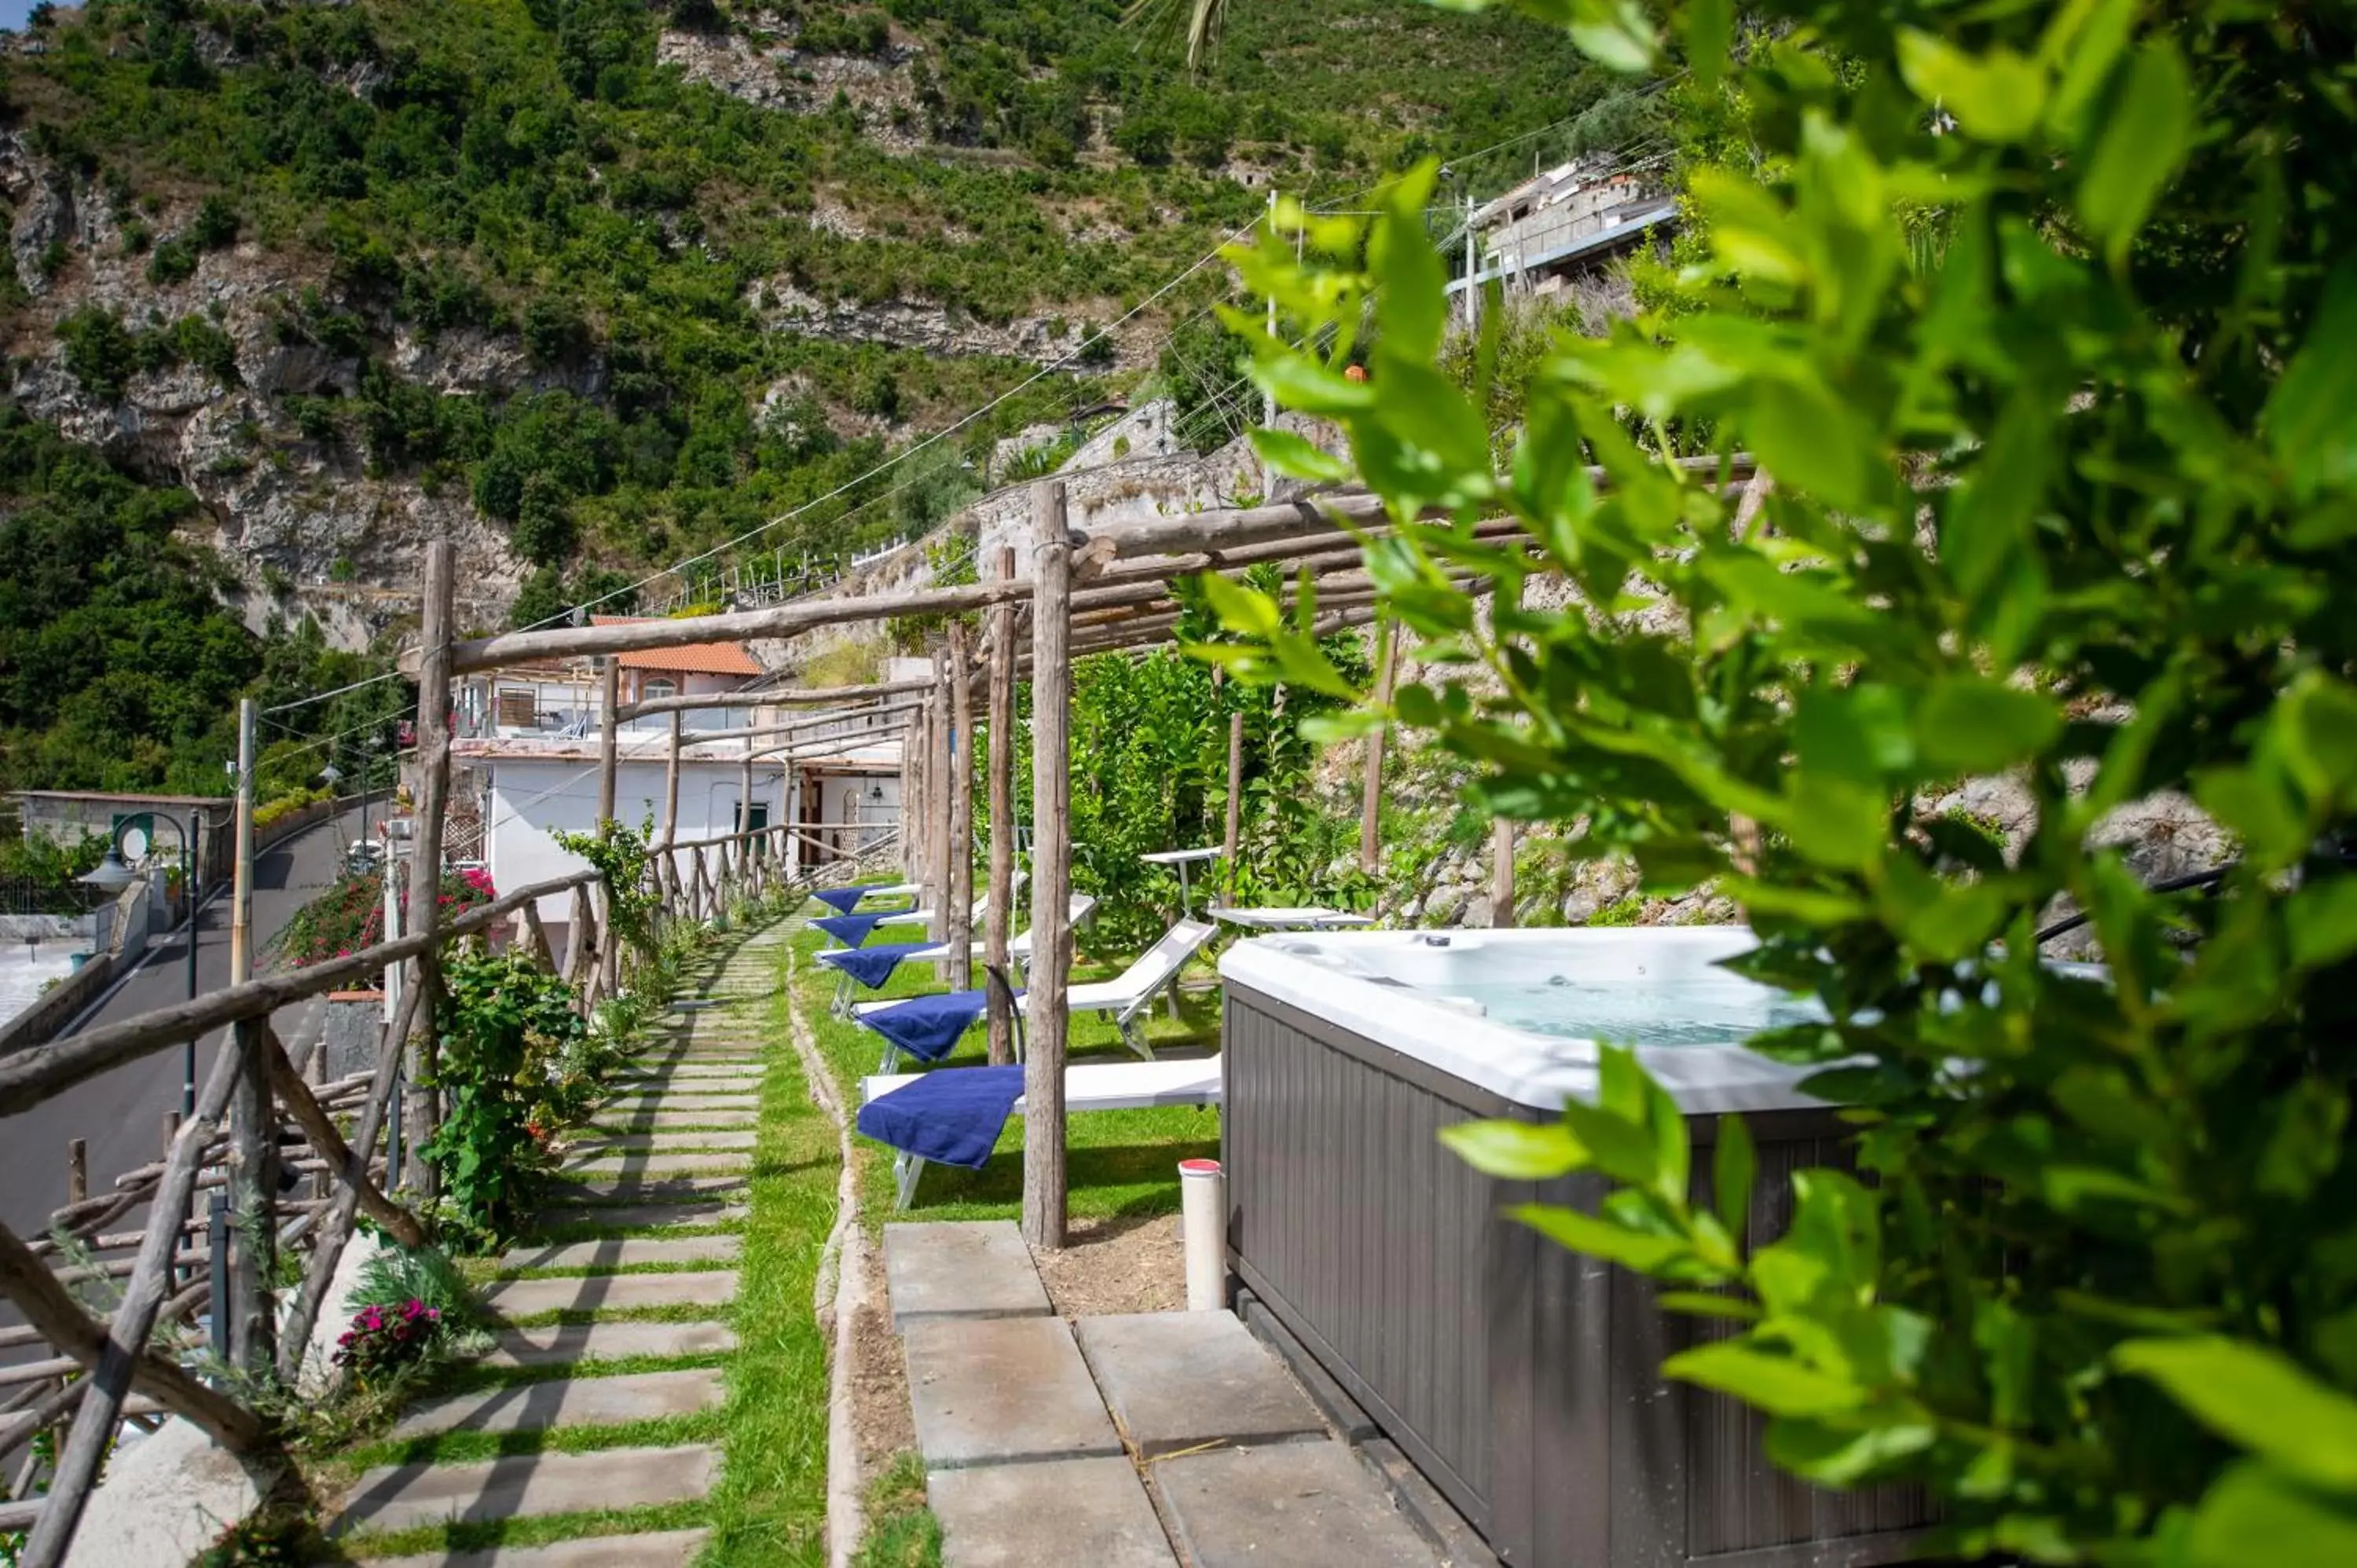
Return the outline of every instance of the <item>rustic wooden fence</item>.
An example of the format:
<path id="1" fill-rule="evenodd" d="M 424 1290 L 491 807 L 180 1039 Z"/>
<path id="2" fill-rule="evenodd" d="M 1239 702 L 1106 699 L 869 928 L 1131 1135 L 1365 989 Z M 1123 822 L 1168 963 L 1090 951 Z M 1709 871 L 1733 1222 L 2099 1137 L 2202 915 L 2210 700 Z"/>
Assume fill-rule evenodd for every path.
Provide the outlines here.
<path id="1" fill-rule="evenodd" d="M 30 1530 L 21 1560 L 29 1568 L 59 1562 L 120 1425 L 183 1415 L 234 1453 L 267 1453 L 279 1440 L 263 1390 L 297 1386 L 313 1329 L 358 1212 L 408 1246 L 426 1239 L 407 1201 L 431 1196 L 431 1171 L 413 1162 L 403 1189 L 387 1190 L 398 1106 L 413 1149 L 437 1122 L 430 1083 L 433 1041 L 417 1031 L 433 1001 L 422 976 L 456 943 L 499 939 L 556 967 L 537 905 L 553 897 L 571 901 L 563 971 L 584 1015 L 630 983 L 642 956 L 619 936 L 600 874 L 590 869 L 511 891 L 448 920 L 329 961 L 244 983 L 0 1061 L 0 1116 L 19 1113 L 93 1076 L 227 1028 L 230 1032 L 188 1118 L 167 1122 L 164 1155 L 90 1195 L 80 1177 L 44 1236 L 22 1239 L 0 1226 L 0 1285 L 26 1322 L 0 1331 L 0 1352 L 48 1352 L 0 1369 L 0 1530 Z M 787 876 L 787 827 L 684 842 L 650 858 L 642 892 L 653 896 L 657 930 L 674 921 L 714 922 L 741 900 L 772 893 Z M 317 1087 L 306 1082 L 270 1026 L 274 1009 L 401 967 L 407 971 L 401 1006 L 385 1026 L 376 1071 Z M 301 1284 L 283 1306 L 270 1297 L 277 1252 L 302 1252 Z M 249 1128 L 230 1116 L 236 1095 L 257 1089 L 270 1113 Z"/>

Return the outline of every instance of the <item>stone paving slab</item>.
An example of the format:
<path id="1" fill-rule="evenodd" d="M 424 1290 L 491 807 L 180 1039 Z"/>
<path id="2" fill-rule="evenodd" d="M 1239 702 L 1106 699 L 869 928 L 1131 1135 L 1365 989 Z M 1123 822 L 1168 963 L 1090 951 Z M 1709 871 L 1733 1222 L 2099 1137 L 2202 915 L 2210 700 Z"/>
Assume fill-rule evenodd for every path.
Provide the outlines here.
<path id="1" fill-rule="evenodd" d="M 1227 1312 L 1177 1312 L 1081 1317 L 1074 1327 L 1080 1347 L 1118 1424 L 1140 1454 L 1148 1458 L 1214 1442 L 1246 1444 L 1327 1436 L 1319 1413 L 1264 1344 Z"/>
<path id="2" fill-rule="evenodd" d="M 643 1113 L 679 1113 L 683 1111 L 729 1111 L 737 1115 L 759 1115 L 761 1112 L 761 1100 L 755 1094 L 633 1094 L 624 1099 L 611 1099 L 588 1115 L 591 1121 L 605 1115 L 620 1115 L 624 1118 Z"/>
<path id="3" fill-rule="evenodd" d="M 1052 1563 L 1091 1568 L 1178 1568 L 1160 1524 L 1133 1465 L 1125 1457 L 1092 1457 L 937 1471 L 928 1477 L 928 1502 L 942 1526 L 942 1568 L 1042 1568 Z"/>
<path id="4" fill-rule="evenodd" d="M 1440 1557 L 1394 1505 L 1388 1492 L 1346 1444 L 1332 1440 L 1219 1450 L 1163 1460 L 1152 1469 L 1156 1484 L 1173 1521 L 1178 1542 L 1197 1568 L 1438 1568 Z"/>
<path id="5" fill-rule="evenodd" d="M 978 1222 L 888 1223 L 883 1230 L 883 1245 L 893 1326 L 903 1333 L 912 1324 L 936 1319 L 981 1319 L 1047 1315 L 1051 1306 L 1018 1228 L 1010 1220 Z"/>
<path id="6" fill-rule="evenodd" d="M 734 1269 L 686 1273 L 649 1273 L 560 1277 L 500 1282 L 485 1291 L 484 1305 L 495 1314 L 511 1318 L 555 1311 L 629 1310 L 671 1306 L 723 1307 L 735 1299 L 738 1276 Z"/>
<path id="7" fill-rule="evenodd" d="M 577 1204 L 542 1209 L 533 1220 L 541 1230 L 572 1226 L 594 1226 L 620 1230 L 654 1230 L 687 1225 L 715 1225 L 739 1222 L 748 1218 L 749 1209 L 741 1203 L 720 1197 L 680 1202 Z M 612 1239 L 605 1238 L 593 1244 L 608 1244 Z"/>
<path id="8" fill-rule="evenodd" d="M 595 1113 L 590 1122 L 594 1130 L 627 1133 L 676 1133 L 686 1130 L 745 1131 L 758 1129 L 758 1112 L 730 1111 L 726 1112 L 640 1112 L 626 1115 L 608 1112 Z"/>
<path id="9" fill-rule="evenodd" d="M 502 1386 L 449 1396 L 415 1406 L 393 1429 L 393 1438 L 404 1439 L 452 1432 L 499 1434 L 585 1425 L 613 1425 L 688 1413 L 716 1407 L 725 1399 L 724 1374 L 716 1369 L 689 1369 L 611 1377 L 590 1377 Z"/>
<path id="10" fill-rule="evenodd" d="M 588 1538 L 533 1547 L 502 1547 L 404 1557 L 363 1559 L 361 1568 L 688 1568 L 709 1540 L 709 1530 L 691 1530 Z"/>
<path id="11" fill-rule="evenodd" d="M 665 1153 L 687 1150 L 753 1149 L 758 1144 L 758 1131 L 743 1130 L 673 1131 L 666 1133 L 625 1133 L 585 1142 L 576 1146 L 574 1155 L 619 1155 L 630 1152 Z"/>
<path id="12" fill-rule="evenodd" d="M 1122 1444 L 1063 1319 L 1050 1316 L 974 1320 L 936 1319 L 913 1324 L 904 1333 L 904 1347 L 918 1446 L 929 1471 L 1046 1459 L 1122 1454 Z"/>
<path id="13" fill-rule="evenodd" d="M 752 1161 L 750 1151 L 683 1151 L 613 1149 L 583 1151 L 566 1158 L 564 1170 L 592 1176 L 676 1176 L 750 1172 Z"/>
<path id="14" fill-rule="evenodd" d="M 645 1093 L 673 1092 L 703 1096 L 758 1096 L 762 1087 L 762 1079 L 731 1072 L 726 1075 L 681 1077 L 675 1075 L 623 1077 L 613 1081 L 616 1090 Z"/>
<path id="15" fill-rule="evenodd" d="M 725 1323 L 618 1321 L 578 1325 L 556 1325 L 500 1331 L 484 1362 L 493 1367 L 540 1367 L 579 1362 L 617 1360 L 633 1357 L 682 1358 L 733 1352 L 737 1347 L 737 1334 Z"/>
<path id="16" fill-rule="evenodd" d="M 521 1247 L 503 1254 L 498 1263 L 502 1272 L 544 1269 L 570 1270 L 616 1269 L 653 1264 L 683 1264 L 735 1262 L 742 1253 L 743 1237 L 734 1234 L 670 1238 L 618 1238 Z"/>
<path id="17" fill-rule="evenodd" d="M 342 1536 L 362 1528 L 388 1531 L 457 1520 L 488 1520 L 547 1514 L 627 1509 L 690 1500 L 705 1496 L 718 1474 L 722 1455 L 713 1447 L 699 1445 L 667 1449 L 620 1449 L 582 1454 L 545 1453 L 469 1464 L 385 1466 L 368 1472 L 356 1484 L 328 1533 Z"/>
<path id="18" fill-rule="evenodd" d="M 554 1208 L 592 1207 L 601 1204 L 691 1200 L 714 1195 L 740 1191 L 748 1184 L 747 1175 L 660 1177 L 593 1177 L 551 1184 L 551 1197 Z"/>

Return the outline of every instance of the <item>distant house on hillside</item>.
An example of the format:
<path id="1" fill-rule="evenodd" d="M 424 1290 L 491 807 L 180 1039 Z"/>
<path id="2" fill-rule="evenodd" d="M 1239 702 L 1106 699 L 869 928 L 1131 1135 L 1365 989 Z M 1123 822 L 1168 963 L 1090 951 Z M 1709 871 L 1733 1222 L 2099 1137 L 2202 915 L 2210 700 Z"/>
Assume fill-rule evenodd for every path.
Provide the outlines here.
<path id="1" fill-rule="evenodd" d="M 567 875 L 585 864 L 554 843 L 554 832 L 591 831 L 597 817 L 602 678 L 595 660 L 582 659 L 487 671 L 466 681 L 457 697 L 453 857 L 480 859 L 502 890 Z M 762 705 L 686 709 L 680 715 L 683 741 L 674 841 L 683 843 L 788 822 L 811 824 L 788 843 L 790 865 L 856 851 L 899 822 L 899 731 L 865 719 L 796 733 L 798 748 L 824 744 L 831 755 L 810 758 L 771 756 L 780 738 L 765 731 L 812 710 Z M 757 684 L 768 674 L 740 644 L 722 642 L 617 655 L 623 703 L 734 692 Z M 626 720 L 619 736 L 615 815 L 629 826 L 649 822 L 662 834 L 671 715 Z M 560 925 L 569 917 L 569 898 L 542 901 L 543 921 Z M 634 618 L 597 618 L 597 624 L 617 624 Z"/>
<path id="2" fill-rule="evenodd" d="M 1469 218 L 1478 246 L 1478 265 L 1469 281 L 1472 287 L 1501 280 L 1507 290 L 1544 297 L 1564 293 L 1583 276 L 1594 274 L 1657 231 L 1666 232 L 1675 217 L 1674 198 L 1650 172 L 1620 166 L 1615 159 L 1576 159 L 1543 172 L 1475 209 Z M 1451 297 L 1461 296 L 1469 284 L 1462 276 L 1447 285 Z"/>

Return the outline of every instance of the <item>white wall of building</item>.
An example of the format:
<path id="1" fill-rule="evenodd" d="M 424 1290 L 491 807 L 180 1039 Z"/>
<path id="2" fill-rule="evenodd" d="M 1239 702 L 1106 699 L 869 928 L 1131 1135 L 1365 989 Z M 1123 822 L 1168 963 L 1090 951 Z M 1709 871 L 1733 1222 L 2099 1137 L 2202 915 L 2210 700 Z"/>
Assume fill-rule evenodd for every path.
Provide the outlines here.
<path id="1" fill-rule="evenodd" d="M 597 784 L 594 764 L 585 770 L 578 757 L 540 759 L 502 757 L 476 763 L 489 771 L 489 865 L 495 885 L 503 891 L 581 870 L 586 863 L 554 843 L 554 832 L 592 832 L 597 819 Z M 742 783 L 741 759 L 709 762 L 682 761 L 677 839 L 686 843 L 736 831 Z M 651 817 L 660 834 L 665 787 L 664 763 L 624 760 L 617 768 L 616 817 L 634 828 Z M 778 766 L 756 763 L 753 797 L 756 807 L 766 806 L 770 822 L 781 821 L 782 786 Z M 561 922 L 569 918 L 569 895 L 540 899 L 543 920 Z"/>

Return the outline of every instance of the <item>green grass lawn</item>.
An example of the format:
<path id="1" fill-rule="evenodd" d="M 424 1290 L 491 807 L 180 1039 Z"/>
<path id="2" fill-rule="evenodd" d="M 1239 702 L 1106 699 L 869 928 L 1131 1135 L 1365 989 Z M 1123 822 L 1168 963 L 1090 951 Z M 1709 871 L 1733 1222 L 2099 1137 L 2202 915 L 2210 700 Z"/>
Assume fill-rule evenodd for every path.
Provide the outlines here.
<path id="1" fill-rule="evenodd" d="M 1176 1162 L 1219 1155 L 1220 1112 L 1214 1108 L 1165 1107 L 1073 1115 L 1068 1120 L 1068 1205 L 1073 1218 L 1131 1218 L 1176 1212 L 1179 1202 Z M 937 1165 L 927 1167 L 908 1218 L 931 1221 L 1017 1218 L 1020 1213 L 1024 1121 L 1011 1117 L 985 1168 L 975 1171 Z M 795 991 L 849 1106 L 859 1104 L 859 1079 L 877 1071 L 883 1041 L 872 1031 L 830 1015 L 836 974 L 809 957 L 831 943 L 823 933 L 808 929 L 794 940 L 802 958 Z M 1158 1000 L 1146 1033 L 1156 1051 L 1200 1055 L 1217 1049 L 1220 1026 L 1218 993 L 1199 991 L 1184 995 L 1178 1018 Z M 871 1229 L 895 1217 L 891 1149 L 859 1139 L 864 1214 Z M 1072 1062 L 1135 1060 L 1108 1019 L 1076 1015 L 1071 1024 L 1068 1058 Z M 858 990 L 860 1000 L 913 996 L 945 989 L 933 965 L 906 963 L 881 991 Z M 985 1032 L 978 1025 L 941 1066 L 979 1066 L 987 1060 Z M 1074 983 L 1114 977 L 1126 962 L 1082 961 L 1073 974 Z"/>

